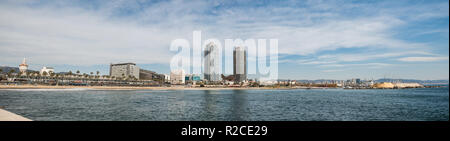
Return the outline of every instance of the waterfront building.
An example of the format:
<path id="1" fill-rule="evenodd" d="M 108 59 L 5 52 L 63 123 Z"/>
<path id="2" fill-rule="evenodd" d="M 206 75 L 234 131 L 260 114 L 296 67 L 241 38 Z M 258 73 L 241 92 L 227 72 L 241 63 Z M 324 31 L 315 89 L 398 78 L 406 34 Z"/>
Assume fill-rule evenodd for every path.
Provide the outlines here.
<path id="1" fill-rule="evenodd" d="M 165 77 L 163 74 L 159 74 L 154 71 L 147 70 L 143 69 L 140 69 L 139 72 L 139 79 L 142 80 L 153 80 L 164 81 Z"/>
<path id="2" fill-rule="evenodd" d="M 170 82 L 171 78 L 170 80 L 170 75 L 164 74 L 162 75 L 164 75 L 164 79 L 165 81 L 163 82 Z"/>
<path id="3" fill-rule="evenodd" d="M 48 76 L 49 74 L 54 72 L 54 68 L 52 67 L 43 67 L 40 71 L 40 75 L 43 75 L 45 71 L 46 72 Z"/>
<path id="4" fill-rule="evenodd" d="M 137 79 L 138 79 L 141 77 L 139 76 L 140 72 L 140 68 L 134 63 L 121 63 L 117 64 L 110 64 L 110 76 L 113 76 L 117 78 L 128 77 L 134 77 Z"/>
<path id="5" fill-rule="evenodd" d="M 180 70 L 172 70 L 170 74 L 170 80 L 171 84 L 185 84 L 185 71 L 182 69 L 178 69 Z"/>
<path id="6" fill-rule="evenodd" d="M 204 52 L 204 79 L 208 81 L 221 81 L 221 75 L 220 77 L 221 67 L 220 57 L 220 53 L 219 49 L 215 43 L 211 42 L 210 43 L 206 45 Z"/>
<path id="7" fill-rule="evenodd" d="M 186 74 L 185 77 L 185 81 L 201 81 L 201 79 L 199 75 L 195 74 Z"/>
<path id="8" fill-rule="evenodd" d="M 28 65 L 26 63 L 26 58 L 24 58 L 22 62 L 19 66 L 19 69 L 22 75 L 26 75 L 27 69 L 28 69 Z"/>
<path id="9" fill-rule="evenodd" d="M 247 67 L 247 62 L 246 51 L 244 47 L 238 46 L 234 48 L 233 55 L 233 74 L 236 82 L 244 82 L 247 78 L 246 73 L 247 75 L 247 70 L 246 65 Z"/>
<path id="10" fill-rule="evenodd" d="M 200 76 L 196 75 L 193 75 L 192 77 L 192 81 L 201 81 L 201 80 Z"/>

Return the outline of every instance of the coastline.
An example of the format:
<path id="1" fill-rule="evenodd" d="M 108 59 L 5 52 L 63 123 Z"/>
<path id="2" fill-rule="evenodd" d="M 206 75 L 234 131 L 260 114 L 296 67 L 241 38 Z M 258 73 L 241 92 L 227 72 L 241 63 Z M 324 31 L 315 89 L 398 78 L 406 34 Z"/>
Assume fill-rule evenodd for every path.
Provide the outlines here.
<path id="1" fill-rule="evenodd" d="M 65 86 L 35 85 L 0 85 L 0 90 L 9 89 L 78 89 L 101 90 L 281 90 L 304 89 L 351 89 L 349 90 L 356 89 L 396 89 L 394 88 L 351 88 L 331 87 L 306 87 L 302 86 L 292 87 L 193 87 L 183 86 L 161 87 L 150 87 L 128 86 Z M 434 88 L 432 87 L 427 87 L 427 86 L 423 88 Z M 407 88 L 399 88 L 402 89 L 409 89 Z"/>
<path id="2" fill-rule="evenodd" d="M 277 90 L 290 89 L 335 89 L 337 88 L 317 87 L 306 88 L 300 87 L 291 87 L 293 88 L 283 87 L 278 88 L 272 87 L 186 87 L 182 86 L 170 87 L 144 87 L 122 86 L 59 86 L 37 85 L 0 85 L 0 90 L 3 89 L 82 89 L 103 90 L 269 90 L 273 89 Z"/>

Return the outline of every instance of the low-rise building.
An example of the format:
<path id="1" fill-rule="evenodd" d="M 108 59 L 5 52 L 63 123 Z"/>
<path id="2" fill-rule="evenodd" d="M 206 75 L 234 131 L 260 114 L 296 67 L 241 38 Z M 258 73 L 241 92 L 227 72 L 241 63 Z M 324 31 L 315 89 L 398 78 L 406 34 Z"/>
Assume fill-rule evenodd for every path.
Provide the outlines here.
<path id="1" fill-rule="evenodd" d="M 171 84 L 185 84 L 185 71 L 182 69 L 178 70 L 175 70 L 171 71 L 170 76 L 170 80 Z"/>
<path id="2" fill-rule="evenodd" d="M 164 75 L 164 79 L 165 81 L 163 82 L 170 82 L 171 78 L 170 80 L 170 75 L 164 74 L 162 75 Z"/>
<path id="3" fill-rule="evenodd" d="M 44 75 L 44 71 L 48 76 L 50 73 L 54 73 L 54 68 L 52 67 L 43 67 L 40 71 L 40 75 Z"/>

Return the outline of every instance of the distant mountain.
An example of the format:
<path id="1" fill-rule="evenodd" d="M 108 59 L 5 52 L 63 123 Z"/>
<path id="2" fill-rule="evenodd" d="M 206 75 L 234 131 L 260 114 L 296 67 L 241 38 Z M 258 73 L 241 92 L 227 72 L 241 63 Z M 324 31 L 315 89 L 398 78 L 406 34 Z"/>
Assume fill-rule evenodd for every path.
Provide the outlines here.
<path id="1" fill-rule="evenodd" d="M 448 84 L 449 82 L 449 80 L 423 80 L 407 79 L 393 79 L 388 78 L 384 79 L 379 79 L 375 81 L 380 82 L 397 82 L 412 83 L 429 84 L 438 84 L 436 83 L 444 84 Z"/>
<path id="2" fill-rule="evenodd" d="M 1 72 L 0 73 L 4 74 L 2 73 L 7 73 L 11 70 L 15 70 L 15 73 L 18 73 L 20 71 L 18 67 L 14 67 L 4 66 L 0 66 L 0 69 L 3 71 Z M 32 70 L 27 70 L 27 72 L 36 72 L 38 71 Z"/>
<path id="3" fill-rule="evenodd" d="M 396 82 L 411 83 L 428 84 L 448 84 L 449 82 L 449 80 L 425 80 L 407 79 L 395 79 L 385 78 L 387 79 L 383 79 L 373 80 L 376 82 Z M 296 80 L 297 82 L 306 83 L 313 83 L 330 82 L 334 80 L 329 79 L 319 79 L 317 80 Z M 335 79 L 334 81 L 336 81 Z M 362 81 L 364 81 L 363 79 Z"/>

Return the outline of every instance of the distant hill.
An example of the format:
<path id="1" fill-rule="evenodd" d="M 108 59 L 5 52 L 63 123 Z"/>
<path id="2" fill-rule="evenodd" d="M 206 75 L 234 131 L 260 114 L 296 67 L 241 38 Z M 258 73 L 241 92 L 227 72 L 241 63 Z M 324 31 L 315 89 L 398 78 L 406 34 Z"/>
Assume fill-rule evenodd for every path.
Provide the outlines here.
<path id="1" fill-rule="evenodd" d="M 407 79 L 395 79 L 385 78 L 387 79 L 383 79 L 373 80 L 376 82 L 396 82 L 411 83 L 428 84 L 448 84 L 449 82 L 449 80 L 425 80 Z M 313 83 L 330 82 L 334 80 L 320 79 L 319 79 L 317 80 L 296 80 L 297 82 L 308 83 Z"/>
<path id="2" fill-rule="evenodd" d="M 0 69 L 3 71 L 1 72 L 0 73 L 4 74 L 2 73 L 7 73 L 11 70 L 15 70 L 15 73 L 18 73 L 20 71 L 18 67 L 14 67 L 4 66 L 0 66 Z M 39 71 L 31 70 L 27 70 L 27 72 L 37 72 Z"/>
<path id="3" fill-rule="evenodd" d="M 438 84 L 436 83 L 445 84 L 443 83 L 448 84 L 449 82 L 449 80 L 423 80 L 407 79 L 393 79 L 387 78 L 385 79 L 379 79 L 375 81 L 380 82 L 397 82 L 412 83 L 429 84 Z"/>

